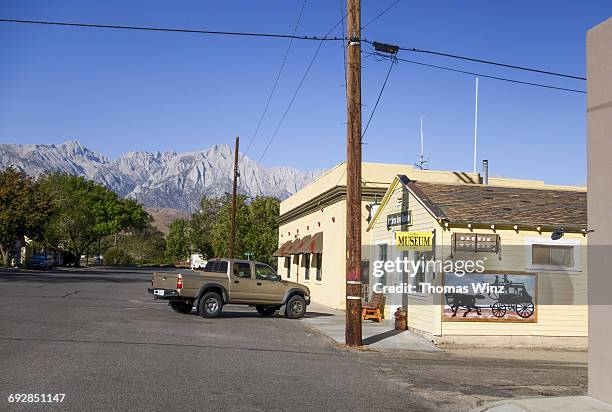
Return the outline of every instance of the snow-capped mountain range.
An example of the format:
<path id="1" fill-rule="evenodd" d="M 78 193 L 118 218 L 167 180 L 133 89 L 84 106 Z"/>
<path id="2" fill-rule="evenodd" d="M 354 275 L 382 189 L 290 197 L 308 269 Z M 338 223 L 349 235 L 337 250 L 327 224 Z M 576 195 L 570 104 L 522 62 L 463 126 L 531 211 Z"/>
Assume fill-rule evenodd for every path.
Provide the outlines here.
<path id="1" fill-rule="evenodd" d="M 0 170 L 12 165 L 32 176 L 50 172 L 60 172 L 83 176 L 105 185 L 121 196 L 135 199 L 147 207 L 170 208 L 191 212 L 197 210 L 201 195 L 218 196 L 231 191 L 233 171 L 233 153 L 228 145 L 220 144 L 205 150 L 179 153 L 169 152 L 129 152 L 115 160 L 111 160 L 84 147 L 80 142 L 72 140 L 57 145 L 27 144 L 0 144 Z M 283 199 L 294 193 L 315 178 L 321 172 L 305 172 L 289 167 L 265 168 L 250 158 L 240 156 L 240 167 L 239 192 L 250 196 L 265 195 Z"/>

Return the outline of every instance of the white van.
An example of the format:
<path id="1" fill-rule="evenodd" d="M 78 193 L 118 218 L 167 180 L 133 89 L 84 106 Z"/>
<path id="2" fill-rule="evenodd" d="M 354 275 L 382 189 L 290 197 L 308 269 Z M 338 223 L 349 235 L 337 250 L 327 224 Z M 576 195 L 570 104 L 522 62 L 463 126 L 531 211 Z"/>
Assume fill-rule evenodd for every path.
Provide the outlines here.
<path id="1" fill-rule="evenodd" d="M 193 270 L 198 269 L 202 269 L 206 266 L 207 260 L 206 260 L 199 254 L 192 254 L 190 257 L 190 268 Z"/>

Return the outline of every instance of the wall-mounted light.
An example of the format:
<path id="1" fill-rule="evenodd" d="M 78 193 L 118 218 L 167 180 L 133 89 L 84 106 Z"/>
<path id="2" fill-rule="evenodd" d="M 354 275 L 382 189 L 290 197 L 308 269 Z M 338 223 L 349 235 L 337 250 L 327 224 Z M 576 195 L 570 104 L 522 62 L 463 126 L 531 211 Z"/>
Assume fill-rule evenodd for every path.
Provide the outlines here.
<path id="1" fill-rule="evenodd" d="M 513 228 L 515 231 L 518 231 L 518 225 L 514 225 Z"/>
<path id="2" fill-rule="evenodd" d="M 537 226 L 536 229 L 537 231 L 541 233 L 541 226 Z"/>
<path id="3" fill-rule="evenodd" d="M 563 228 L 559 228 L 559 229 L 553 231 L 551 235 L 551 239 L 554 240 L 558 240 L 562 238 L 564 234 L 565 233 Z"/>

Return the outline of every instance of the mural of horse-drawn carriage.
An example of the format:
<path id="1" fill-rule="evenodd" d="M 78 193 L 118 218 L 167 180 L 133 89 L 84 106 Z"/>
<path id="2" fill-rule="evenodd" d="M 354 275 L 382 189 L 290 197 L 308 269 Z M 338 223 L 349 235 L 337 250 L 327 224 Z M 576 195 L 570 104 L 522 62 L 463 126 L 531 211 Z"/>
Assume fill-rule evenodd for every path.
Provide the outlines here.
<path id="1" fill-rule="evenodd" d="M 532 274 L 512 272 L 511 274 L 497 274 L 485 273 L 462 277 L 458 277 L 453 274 L 445 274 L 445 284 L 456 287 L 461 286 L 465 287 L 475 284 L 488 286 L 480 293 L 475 290 L 471 290 L 472 293 L 444 293 L 446 304 L 443 313 L 443 320 L 475 320 L 480 319 L 484 321 L 502 320 L 536 322 L 536 315 L 535 297 L 536 290 L 536 277 Z"/>
<path id="2" fill-rule="evenodd" d="M 503 318 L 509 310 L 513 310 L 518 316 L 525 319 L 531 317 L 534 313 L 535 305 L 534 307 L 533 298 L 528 292 L 525 283 L 509 281 L 507 275 L 504 275 L 503 281 L 499 283 L 497 275 L 493 286 L 504 286 L 503 293 L 490 293 L 489 297 L 497 302 L 491 304 L 491 310 L 493 315 L 498 318 Z"/>

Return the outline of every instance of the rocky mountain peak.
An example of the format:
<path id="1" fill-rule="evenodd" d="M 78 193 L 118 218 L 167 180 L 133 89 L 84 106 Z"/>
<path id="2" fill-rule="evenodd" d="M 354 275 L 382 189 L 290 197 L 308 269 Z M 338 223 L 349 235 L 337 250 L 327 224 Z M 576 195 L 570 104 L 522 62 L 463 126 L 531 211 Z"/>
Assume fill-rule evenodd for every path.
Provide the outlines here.
<path id="1" fill-rule="evenodd" d="M 153 152 L 139 151 L 129 152 L 112 161 L 82 145 L 78 140 L 70 140 L 58 145 L 40 145 L 0 144 L 0 168 L 14 166 L 35 177 L 46 172 L 58 172 L 80 175 L 105 185 L 122 196 L 133 198 L 147 207 L 176 209 L 188 212 L 196 211 L 202 195 L 219 196 L 231 192 L 233 163 L 233 152 L 228 144 L 217 144 L 205 150 L 178 153 L 172 152 Z M 266 168 L 247 157 L 241 157 L 239 187 L 239 192 L 254 197 L 260 195 L 272 196 L 283 199 L 294 193 L 317 176 L 319 172 L 305 172 L 289 167 Z"/>

